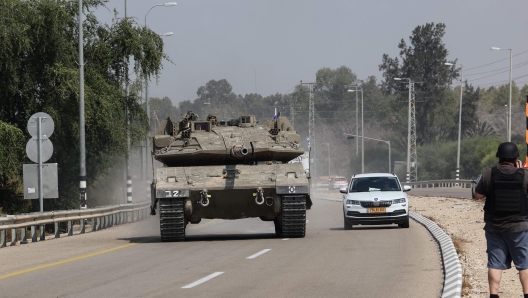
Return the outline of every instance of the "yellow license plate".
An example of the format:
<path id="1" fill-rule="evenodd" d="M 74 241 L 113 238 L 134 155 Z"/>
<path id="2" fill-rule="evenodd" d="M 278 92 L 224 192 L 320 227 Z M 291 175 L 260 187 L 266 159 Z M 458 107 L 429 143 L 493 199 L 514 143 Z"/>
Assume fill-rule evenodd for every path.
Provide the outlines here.
<path id="1" fill-rule="evenodd" d="M 368 213 L 379 213 L 386 212 L 386 207 L 380 207 L 376 208 L 368 208 Z"/>

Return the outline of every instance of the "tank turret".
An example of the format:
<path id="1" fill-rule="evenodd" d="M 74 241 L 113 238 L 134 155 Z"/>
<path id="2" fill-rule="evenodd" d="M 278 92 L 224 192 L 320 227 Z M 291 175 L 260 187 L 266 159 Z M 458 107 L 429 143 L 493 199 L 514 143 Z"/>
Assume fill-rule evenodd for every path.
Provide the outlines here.
<path id="1" fill-rule="evenodd" d="M 154 158 L 168 166 L 186 166 L 236 164 L 251 164 L 268 161 L 279 161 L 285 163 L 304 153 L 300 146 L 300 137 L 294 129 L 286 117 L 278 116 L 276 120 L 267 120 L 259 125 L 254 115 L 244 115 L 226 122 L 225 125 L 216 125 L 217 121 L 198 120 L 196 114 L 189 112 L 178 122 L 173 124 L 170 118 L 162 122 L 153 140 Z"/>

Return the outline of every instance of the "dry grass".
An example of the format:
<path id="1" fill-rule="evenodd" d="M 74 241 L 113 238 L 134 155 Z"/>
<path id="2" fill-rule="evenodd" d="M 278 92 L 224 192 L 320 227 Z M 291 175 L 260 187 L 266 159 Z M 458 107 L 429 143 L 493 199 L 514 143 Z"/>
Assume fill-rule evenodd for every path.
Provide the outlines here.
<path id="1" fill-rule="evenodd" d="M 463 279 L 461 293 L 462 291 L 462 296 L 466 296 L 469 295 L 470 291 L 473 287 L 470 282 L 469 277 L 467 274 L 463 273 Z"/>
<path id="2" fill-rule="evenodd" d="M 455 235 L 451 235 L 451 238 L 456 251 L 459 255 L 465 254 L 465 244 L 469 242 L 469 241 L 465 239 Z"/>

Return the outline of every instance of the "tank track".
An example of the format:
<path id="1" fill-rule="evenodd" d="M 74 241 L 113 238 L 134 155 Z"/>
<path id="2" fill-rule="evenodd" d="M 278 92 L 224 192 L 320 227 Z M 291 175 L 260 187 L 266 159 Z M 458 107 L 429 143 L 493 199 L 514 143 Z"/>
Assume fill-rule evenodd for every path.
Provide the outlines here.
<path id="1" fill-rule="evenodd" d="M 282 206 L 281 217 L 282 221 L 281 230 L 281 237 L 297 238 L 305 237 L 306 225 L 306 196 L 284 196 L 282 199 Z"/>
<path id="2" fill-rule="evenodd" d="M 180 198 L 163 198 L 159 200 L 160 226 L 161 242 L 168 242 L 185 241 L 185 230 L 184 207 L 184 200 Z"/>

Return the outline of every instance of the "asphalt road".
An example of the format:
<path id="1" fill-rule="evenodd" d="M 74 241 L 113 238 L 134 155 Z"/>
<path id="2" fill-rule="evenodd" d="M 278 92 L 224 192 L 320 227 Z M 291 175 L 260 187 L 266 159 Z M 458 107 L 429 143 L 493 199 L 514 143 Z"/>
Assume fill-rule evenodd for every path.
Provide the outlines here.
<path id="1" fill-rule="evenodd" d="M 226 297 L 439 297 L 442 289 L 443 275 L 437 244 L 423 227 L 411 220 L 410 229 L 401 229 L 396 226 L 361 226 L 350 231 L 343 230 L 342 204 L 338 202 L 314 198 L 314 206 L 308 213 L 307 236 L 300 239 L 281 239 L 275 237 L 273 223 L 252 219 L 230 221 L 224 220 L 203 220 L 200 224 L 187 226 L 188 241 L 180 243 L 163 243 L 159 241 L 158 216 L 151 217 L 143 221 L 83 235 L 0 249 L 0 297 Z"/>

